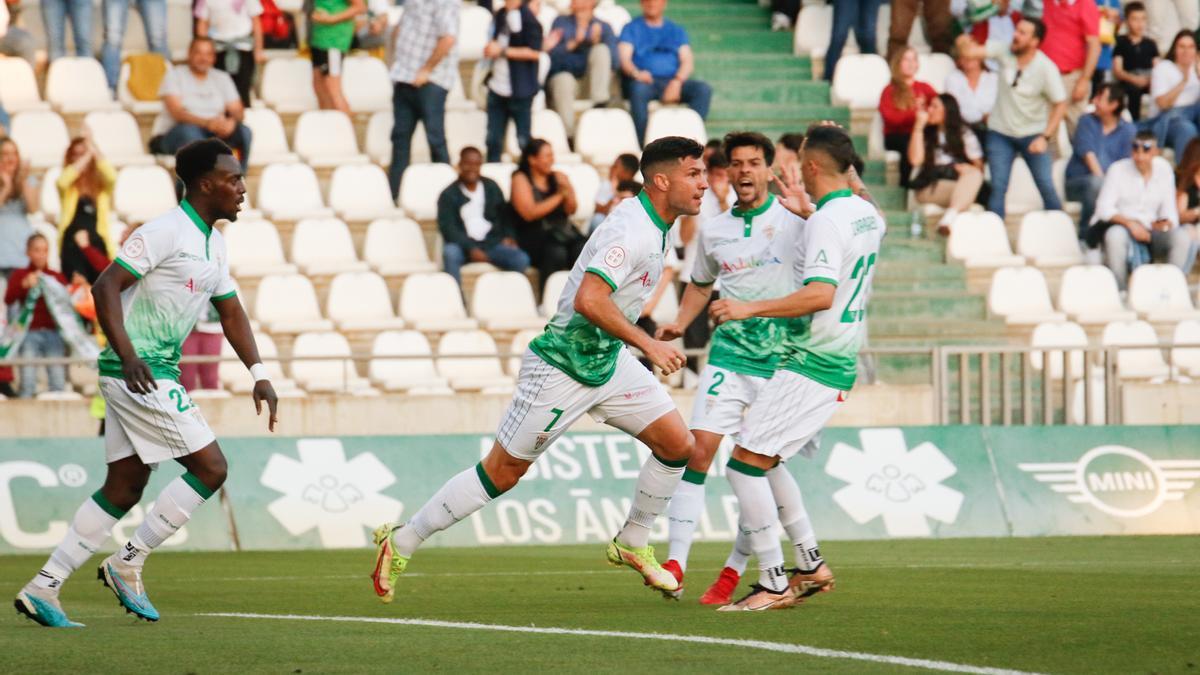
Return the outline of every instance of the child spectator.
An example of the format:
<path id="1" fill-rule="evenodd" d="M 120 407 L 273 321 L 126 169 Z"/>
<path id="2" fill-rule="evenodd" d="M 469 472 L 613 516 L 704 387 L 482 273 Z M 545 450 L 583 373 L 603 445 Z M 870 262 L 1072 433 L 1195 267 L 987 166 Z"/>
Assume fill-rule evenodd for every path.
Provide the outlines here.
<path id="1" fill-rule="evenodd" d="M 1126 34 L 1118 36 L 1114 50 L 1112 64 L 1114 77 L 1121 85 L 1126 95 L 1131 116 L 1134 121 L 1142 120 L 1142 97 L 1149 92 L 1152 71 L 1159 58 L 1157 43 L 1146 37 L 1147 18 L 1146 7 L 1140 2 L 1136 1 L 1128 4 L 1125 9 Z"/>
<path id="2" fill-rule="evenodd" d="M 617 195 L 620 185 L 635 180 L 639 167 L 639 161 L 636 155 L 628 153 L 623 153 L 616 158 L 610 167 L 607 181 L 601 183 L 597 190 L 595 199 L 596 203 L 595 214 L 590 224 L 590 231 L 599 225 L 607 215 L 623 198 Z"/>

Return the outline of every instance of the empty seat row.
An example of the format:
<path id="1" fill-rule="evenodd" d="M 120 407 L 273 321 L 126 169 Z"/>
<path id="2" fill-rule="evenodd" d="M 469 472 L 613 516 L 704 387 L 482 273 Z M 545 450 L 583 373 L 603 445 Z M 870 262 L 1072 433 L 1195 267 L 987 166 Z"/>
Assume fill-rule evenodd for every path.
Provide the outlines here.
<path id="1" fill-rule="evenodd" d="M 1171 330 L 1171 345 L 1185 345 L 1170 348 L 1170 363 L 1164 356 L 1157 331 L 1150 323 L 1143 321 L 1114 321 L 1106 324 L 1098 344 L 1104 347 L 1121 347 L 1116 356 L 1117 375 L 1124 379 L 1162 379 L 1181 374 L 1200 377 L 1200 320 L 1190 319 L 1178 323 Z M 1101 376 L 1103 372 L 1099 363 L 1088 364 L 1083 350 L 1090 345 L 1089 337 L 1083 327 L 1073 322 L 1051 322 L 1038 325 L 1031 334 L 1032 347 L 1045 347 L 1045 359 L 1051 378 L 1062 379 L 1069 373 L 1072 380 L 1084 377 L 1086 368 L 1094 368 L 1094 375 Z M 1039 351 L 1031 355 L 1032 366 L 1040 371 L 1043 367 L 1043 352 Z M 1128 347 L 1145 347 L 1141 349 L 1128 349 Z"/>

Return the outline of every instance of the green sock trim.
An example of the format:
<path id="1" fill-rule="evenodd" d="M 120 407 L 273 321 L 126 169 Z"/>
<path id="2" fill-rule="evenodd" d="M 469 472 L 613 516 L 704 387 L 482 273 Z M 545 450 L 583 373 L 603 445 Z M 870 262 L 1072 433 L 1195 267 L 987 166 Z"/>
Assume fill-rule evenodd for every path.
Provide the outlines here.
<path id="1" fill-rule="evenodd" d="M 104 511 L 113 518 L 120 519 L 127 513 L 127 510 L 120 509 L 107 500 L 99 490 L 92 495 L 93 501 Z"/>
<path id="2" fill-rule="evenodd" d="M 668 460 L 652 452 L 653 457 L 660 463 L 669 468 L 685 468 L 690 458 L 685 458 L 677 460 Z"/>
<path id="3" fill-rule="evenodd" d="M 736 471 L 745 475 L 756 477 L 761 477 L 765 476 L 765 470 L 748 464 L 735 459 L 731 458 L 726 467 L 731 470 Z"/>
<path id="4" fill-rule="evenodd" d="M 214 492 L 202 483 L 199 478 L 189 472 L 185 472 L 182 476 L 182 479 L 199 495 L 206 500 L 210 498 Z"/>
<path id="5" fill-rule="evenodd" d="M 683 475 L 682 480 L 697 485 L 704 485 L 707 475 L 706 473 L 697 471 L 690 468 L 685 468 Z"/>
<path id="6" fill-rule="evenodd" d="M 504 493 L 498 489 L 492 481 L 484 469 L 481 462 L 476 465 L 476 474 L 490 499 L 495 499 Z"/>

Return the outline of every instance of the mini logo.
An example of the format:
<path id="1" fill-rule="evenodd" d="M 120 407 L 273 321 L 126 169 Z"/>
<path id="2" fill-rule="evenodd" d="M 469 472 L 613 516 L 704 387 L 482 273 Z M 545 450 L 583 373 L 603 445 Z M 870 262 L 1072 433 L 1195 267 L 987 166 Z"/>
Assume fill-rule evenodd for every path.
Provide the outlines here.
<path id="1" fill-rule="evenodd" d="M 536 436 L 536 440 L 534 446 L 534 450 L 540 450 L 545 443 L 549 440 L 550 434 L 548 433 L 540 433 Z"/>
<path id="2" fill-rule="evenodd" d="M 607 266 L 614 269 L 621 267 L 624 263 L 626 258 L 626 251 L 620 246 L 614 246 L 605 253 L 604 261 Z"/>
<path id="3" fill-rule="evenodd" d="M 653 286 L 654 282 L 650 277 L 650 275 L 648 271 L 638 278 L 644 288 Z"/>
<path id="4" fill-rule="evenodd" d="M 820 249 L 818 253 L 814 262 L 820 264 L 828 264 L 828 260 L 824 249 Z"/>
<path id="5" fill-rule="evenodd" d="M 776 232 L 776 227 L 772 224 L 767 224 L 763 229 L 763 233 L 765 237 L 769 239 L 774 239 Z"/>
<path id="6" fill-rule="evenodd" d="M 1051 490 L 1064 494 L 1073 503 L 1090 505 L 1104 513 L 1118 518 L 1136 518 L 1154 513 L 1167 501 L 1183 499 L 1184 493 L 1192 488 L 1200 477 L 1200 460 L 1154 460 L 1138 450 L 1118 445 L 1094 447 L 1074 462 L 1018 464 L 1018 468 L 1032 475 L 1035 480 L 1048 484 Z"/>
<path id="7" fill-rule="evenodd" d="M 123 249 L 123 253 L 130 258 L 140 258 L 145 252 L 145 244 L 143 239 L 139 236 L 135 236 L 130 238 L 126 243 Z"/>
<path id="8" fill-rule="evenodd" d="M 648 386 L 622 393 L 622 397 L 627 400 L 632 400 L 640 398 L 648 394 L 653 388 Z"/>
<path id="9" fill-rule="evenodd" d="M 190 292 L 195 293 L 195 286 L 194 279 L 189 278 L 186 284 L 185 283 L 185 288 L 189 290 Z"/>

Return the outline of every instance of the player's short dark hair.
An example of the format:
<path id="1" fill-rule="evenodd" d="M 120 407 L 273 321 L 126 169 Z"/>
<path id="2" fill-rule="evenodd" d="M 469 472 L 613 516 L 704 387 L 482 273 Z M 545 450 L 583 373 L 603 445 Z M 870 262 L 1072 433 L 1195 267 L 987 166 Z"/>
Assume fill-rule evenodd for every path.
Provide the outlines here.
<path id="1" fill-rule="evenodd" d="M 636 174 L 639 169 L 639 160 L 637 156 L 631 153 L 623 153 L 617 156 L 616 161 L 623 169 L 632 174 Z"/>
<path id="2" fill-rule="evenodd" d="M 635 195 L 641 192 L 643 186 L 641 182 L 634 180 L 624 180 L 617 183 L 617 192 L 628 192 Z"/>
<path id="3" fill-rule="evenodd" d="M 857 156 L 851 137 L 841 127 L 815 125 L 810 127 L 806 135 L 804 150 L 821 152 L 830 157 L 839 172 L 844 173 L 854 164 Z"/>
<path id="4" fill-rule="evenodd" d="M 762 151 L 766 165 L 774 164 L 775 150 L 774 144 L 767 137 L 760 133 L 751 131 L 743 131 L 741 132 L 731 132 L 725 136 L 722 146 L 722 151 L 726 157 L 731 157 L 733 150 L 742 147 L 759 147 Z"/>
<path id="5" fill-rule="evenodd" d="M 1128 15 L 1134 12 L 1147 12 L 1145 5 L 1141 2 L 1136 0 L 1134 2 L 1130 2 L 1124 6 L 1124 13 L 1128 18 Z"/>
<path id="6" fill-rule="evenodd" d="M 1115 82 L 1107 82 L 1100 85 L 1096 91 L 1096 96 L 1101 93 L 1107 91 L 1109 100 L 1114 102 L 1118 105 L 1114 113 L 1119 116 L 1125 109 L 1126 105 L 1126 94 L 1124 88 Z"/>
<path id="7" fill-rule="evenodd" d="M 1039 19 L 1026 16 L 1022 16 L 1021 21 L 1030 23 L 1034 29 L 1034 35 L 1040 43 L 1044 40 L 1046 33 L 1046 27 L 1044 22 Z"/>
<path id="8" fill-rule="evenodd" d="M 796 132 L 790 132 L 782 135 L 778 138 L 778 143 L 793 152 L 799 153 L 803 145 L 805 134 Z"/>
<path id="9" fill-rule="evenodd" d="M 479 148 L 472 145 L 467 145 L 460 150 L 459 160 L 461 161 L 469 154 L 478 154 L 482 159 L 483 153 Z"/>
<path id="10" fill-rule="evenodd" d="M 686 158 L 700 159 L 705 149 L 701 144 L 692 139 L 679 136 L 668 136 L 655 140 L 644 147 L 641 159 L 640 169 L 644 179 L 648 182 L 657 169 L 668 163 L 675 164 Z"/>
<path id="11" fill-rule="evenodd" d="M 186 187 L 192 186 L 198 180 L 214 169 L 219 157 L 223 155 L 233 156 L 233 151 L 226 143 L 216 138 L 209 138 L 188 143 L 175 154 L 176 163 L 175 170 L 176 174 Z"/>

